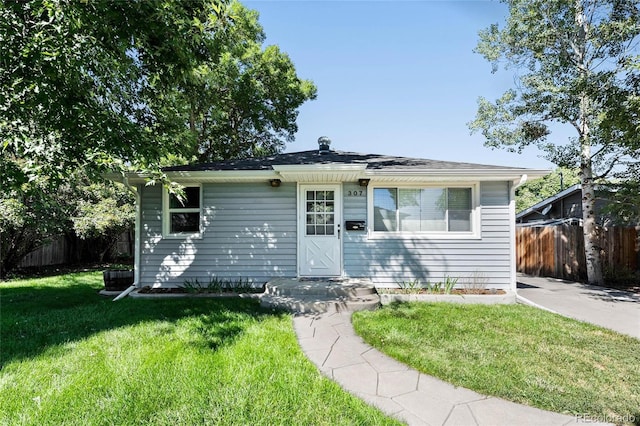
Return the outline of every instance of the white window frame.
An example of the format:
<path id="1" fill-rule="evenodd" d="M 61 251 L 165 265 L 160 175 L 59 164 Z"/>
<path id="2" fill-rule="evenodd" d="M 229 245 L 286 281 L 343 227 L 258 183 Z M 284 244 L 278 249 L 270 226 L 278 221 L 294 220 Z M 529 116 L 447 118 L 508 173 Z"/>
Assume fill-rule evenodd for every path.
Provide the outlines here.
<path id="1" fill-rule="evenodd" d="M 203 208 L 203 194 L 202 185 L 198 184 L 189 184 L 184 186 L 185 188 L 192 187 L 197 187 L 199 190 L 199 208 L 184 208 L 170 209 L 170 194 L 167 188 L 163 189 L 163 212 L 162 214 L 163 238 L 172 239 L 192 238 L 197 239 L 202 238 Z M 199 228 L 197 232 L 187 232 L 171 233 L 170 230 L 171 222 L 170 218 L 172 213 L 199 213 Z"/>
<path id="2" fill-rule="evenodd" d="M 369 184 L 367 194 L 367 219 L 368 227 L 367 231 L 369 239 L 481 239 L 481 210 L 479 202 L 479 182 L 459 182 L 453 183 L 439 182 L 424 184 L 406 183 L 383 183 Z M 471 231 L 436 231 L 432 232 L 428 231 L 374 231 L 374 189 L 380 188 L 417 189 L 440 188 L 471 188 L 472 207 L 471 216 Z"/>

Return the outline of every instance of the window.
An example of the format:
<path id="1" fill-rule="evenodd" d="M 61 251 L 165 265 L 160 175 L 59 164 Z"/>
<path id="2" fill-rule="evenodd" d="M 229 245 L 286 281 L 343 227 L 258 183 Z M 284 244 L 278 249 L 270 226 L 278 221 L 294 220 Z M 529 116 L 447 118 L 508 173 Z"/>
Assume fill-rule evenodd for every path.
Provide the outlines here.
<path id="1" fill-rule="evenodd" d="M 165 235 L 176 236 L 191 235 L 200 233 L 201 199 L 201 192 L 200 187 L 196 186 L 184 187 L 184 197 L 181 201 L 176 195 L 165 192 L 165 217 L 164 230 Z"/>
<path id="2" fill-rule="evenodd" d="M 426 187 L 422 188 L 373 188 L 373 223 L 375 232 L 434 233 L 449 233 L 462 232 L 469 233 L 473 231 L 473 192 L 471 187 Z"/>
<path id="3" fill-rule="evenodd" d="M 334 235 L 335 210 L 334 205 L 334 191 L 306 191 L 306 235 Z"/>

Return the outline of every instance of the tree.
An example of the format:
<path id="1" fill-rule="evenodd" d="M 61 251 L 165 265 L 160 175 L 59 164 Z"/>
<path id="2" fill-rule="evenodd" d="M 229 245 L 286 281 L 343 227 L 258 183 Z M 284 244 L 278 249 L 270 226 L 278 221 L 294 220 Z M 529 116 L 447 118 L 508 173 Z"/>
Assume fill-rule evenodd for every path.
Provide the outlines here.
<path id="1" fill-rule="evenodd" d="M 77 200 L 74 204 L 70 219 L 74 233 L 83 240 L 90 240 L 93 248 L 93 258 L 99 262 L 103 262 L 105 258 L 113 249 L 121 234 L 131 229 L 134 224 L 135 216 L 134 198 L 132 193 L 121 185 L 113 183 L 88 183 L 80 187 Z"/>
<path id="2" fill-rule="evenodd" d="M 522 211 L 546 199 L 555 195 L 564 189 L 575 184 L 579 183 L 578 170 L 574 169 L 558 168 L 551 173 L 541 178 L 530 181 L 516 189 L 516 212 Z"/>
<path id="3" fill-rule="evenodd" d="M 9 213 L 0 220 L 0 264 L 6 264 L 1 273 L 38 245 L 71 229 L 83 237 L 102 238 L 106 247 L 127 219 L 110 213 L 117 204 L 118 214 L 127 212 L 121 196 L 101 184 L 88 185 L 105 171 L 138 169 L 169 185 L 159 167 L 186 161 L 205 161 L 273 153 L 294 137 L 298 106 L 315 96 L 316 89 L 312 82 L 299 79 L 289 58 L 275 46 L 261 48 L 265 37 L 256 13 L 228 0 L 194 0 L 178 2 L 95 0 L 90 1 L 34 0 L 0 3 L 0 203 Z M 85 190 L 69 195 L 68 188 Z"/>
<path id="4" fill-rule="evenodd" d="M 172 93 L 175 88 L 201 60 L 212 60 L 211 37 L 226 19 L 221 0 L 194 0 L 178 2 L 96 0 L 92 1 L 32 0 L 3 2 L 0 6 L 0 147 L 0 170 L 4 187 L 20 188 L 22 184 L 36 180 L 56 183 L 64 180 L 71 170 L 85 168 L 90 173 L 120 166 L 148 167 L 165 154 L 181 147 L 175 138 L 175 129 L 165 126 L 159 109 L 151 108 Z"/>
<path id="5" fill-rule="evenodd" d="M 477 117 L 470 124 L 471 131 L 481 131 L 488 147 L 499 147 L 518 152 L 530 145 L 536 145 L 547 153 L 547 158 L 559 166 L 579 168 L 582 187 L 583 220 L 588 281 L 600 285 L 603 281 L 599 248 L 596 244 L 596 220 L 594 210 L 594 182 L 612 173 L 624 176 L 637 161 L 640 153 L 640 116 L 635 102 L 640 87 L 637 63 L 640 28 L 640 9 L 636 0 L 505 0 L 509 7 L 509 15 L 504 29 L 494 25 L 480 32 L 480 40 L 476 50 L 492 63 L 495 72 L 502 61 L 520 70 L 517 87 L 508 91 L 494 103 L 480 97 Z M 576 136 L 567 141 L 548 142 L 552 123 L 572 126 Z"/>
<path id="6" fill-rule="evenodd" d="M 296 122 L 299 105 L 316 97 L 316 88 L 311 81 L 300 79 L 296 74 L 293 62 L 276 46 L 261 47 L 265 37 L 263 29 L 258 22 L 258 12 L 249 10 L 239 3 L 231 3 L 228 13 L 233 17 L 233 25 L 213 34 L 212 41 L 217 56 L 203 62 L 189 76 L 188 80 L 176 91 L 176 104 L 181 106 L 180 123 L 188 123 L 182 140 L 191 141 L 193 154 L 198 162 L 204 162 L 273 154 L 282 150 L 286 142 L 292 142 L 297 128 Z"/>
<path id="7" fill-rule="evenodd" d="M 165 158 L 192 160 L 193 153 L 202 160 L 239 157 L 261 153 L 268 154 L 282 148 L 285 142 L 291 141 L 296 130 L 297 109 L 304 101 L 315 98 L 316 89 L 312 82 L 299 79 L 289 58 L 275 46 L 261 47 L 265 37 L 256 13 L 228 0 L 194 0 L 179 2 L 95 0 L 90 2 L 61 0 L 32 0 L 22 2 L 10 1 L 0 4 L 0 171 L 4 187 L 18 188 L 24 183 L 38 179 L 55 184 L 63 180 L 70 170 L 82 168 L 89 174 L 97 174 L 108 169 L 156 171 Z"/>

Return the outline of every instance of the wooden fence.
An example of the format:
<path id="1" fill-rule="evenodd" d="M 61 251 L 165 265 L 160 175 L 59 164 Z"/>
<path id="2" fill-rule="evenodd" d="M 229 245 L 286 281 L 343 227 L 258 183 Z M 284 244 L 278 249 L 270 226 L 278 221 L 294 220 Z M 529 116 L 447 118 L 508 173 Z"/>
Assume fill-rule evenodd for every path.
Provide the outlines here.
<path id="1" fill-rule="evenodd" d="M 48 266 L 73 263 L 84 258 L 82 251 L 86 250 L 86 244 L 81 244 L 70 242 L 68 238 L 61 237 L 45 245 L 40 247 L 26 255 L 21 261 L 19 265 L 20 268 L 27 268 Z M 133 256 L 133 231 L 128 231 L 121 234 L 111 254 L 115 256 L 121 255 L 128 256 Z"/>
<path id="2" fill-rule="evenodd" d="M 584 248 L 583 230 L 581 226 L 571 225 L 556 225 L 539 227 L 517 227 L 516 236 L 517 270 L 530 275 L 552 277 L 576 281 L 586 281 L 586 262 Z M 623 267 L 634 271 L 638 269 L 639 242 L 637 228 L 615 227 L 598 228 L 598 238 L 597 243 L 601 249 L 601 259 L 605 268 Z"/>
<path id="3" fill-rule="evenodd" d="M 68 263 L 69 263 L 72 255 L 70 245 L 65 238 L 60 238 L 40 247 L 26 255 L 21 261 L 19 265 L 21 268 L 38 267 Z"/>

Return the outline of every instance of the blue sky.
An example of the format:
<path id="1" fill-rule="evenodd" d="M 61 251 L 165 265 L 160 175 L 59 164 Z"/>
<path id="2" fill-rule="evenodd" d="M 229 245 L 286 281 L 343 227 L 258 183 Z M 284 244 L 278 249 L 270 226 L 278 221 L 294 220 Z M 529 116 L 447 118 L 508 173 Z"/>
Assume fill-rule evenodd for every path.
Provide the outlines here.
<path id="1" fill-rule="evenodd" d="M 255 0 L 242 3 L 258 12 L 267 37 L 266 44 L 276 44 L 290 56 L 300 77 L 314 81 L 318 88 L 318 99 L 305 103 L 300 109 L 296 141 L 287 146 L 286 152 L 316 149 L 318 136 L 329 136 L 334 149 L 350 151 L 519 167 L 550 169 L 555 166 L 540 157 L 540 153 L 532 148 L 519 155 L 484 147 L 481 134 L 471 135 L 466 124 L 474 119 L 479 95 L 494 100 L 514 84 L 513 70 L 492 74 L 490 64 L 473 51 L 478 39 L 478 31 L 494 23 L 503 23 L 507 12 L 506 5 L 491 1 L 290 1 Z"/>

